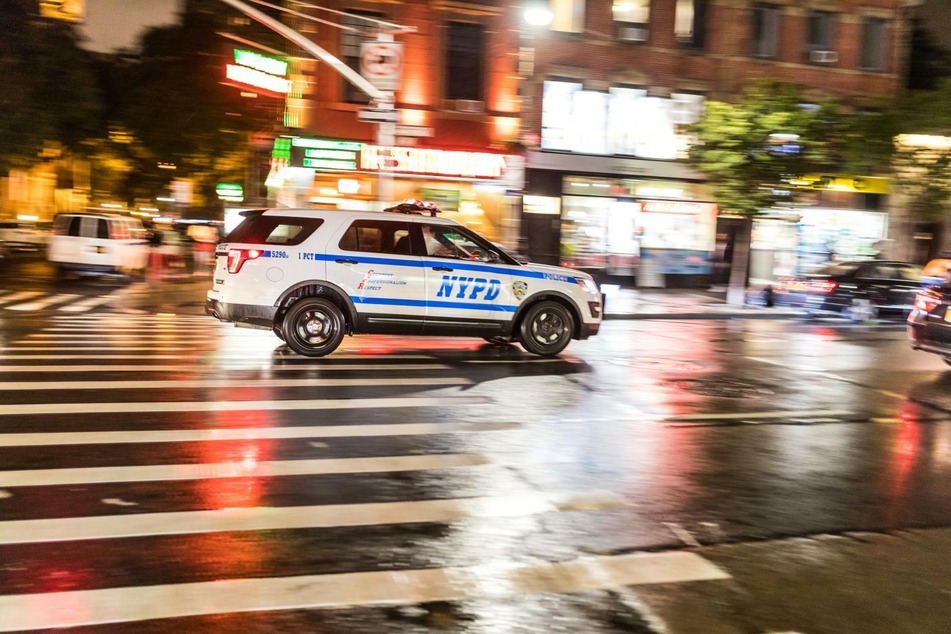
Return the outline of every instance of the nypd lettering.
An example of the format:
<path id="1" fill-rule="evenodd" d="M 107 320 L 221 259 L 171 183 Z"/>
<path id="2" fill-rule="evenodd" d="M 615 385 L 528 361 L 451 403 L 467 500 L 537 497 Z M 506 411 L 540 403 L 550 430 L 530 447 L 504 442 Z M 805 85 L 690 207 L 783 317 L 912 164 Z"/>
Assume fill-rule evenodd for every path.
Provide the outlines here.
<path id="1" fill-rule="evenodd" d="M 493 279 L 443 275 L 437 297 L 453 297 L 457 299 L 480 299 L 484 301 L 494 301 L 499 295 L 502 288 L 501 280 Z"/>

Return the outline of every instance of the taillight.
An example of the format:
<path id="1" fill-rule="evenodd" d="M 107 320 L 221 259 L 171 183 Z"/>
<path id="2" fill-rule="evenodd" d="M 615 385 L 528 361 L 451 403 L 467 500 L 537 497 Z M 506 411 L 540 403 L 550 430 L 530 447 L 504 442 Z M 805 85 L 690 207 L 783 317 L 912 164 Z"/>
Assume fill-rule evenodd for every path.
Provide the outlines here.
<path id="1" fill-rule="evenodd" d="M 914 304 L 915 308 L 925 313 L 929 313 L 937 307 L 940 301 L 937 297 L 929 293 L 921 293 L 916 296 Z"/>
<path id="2" fill-rule="evenodd" d="M 233 274 L 239 272 L 245 261 L 256 259 L 262 255 L 262 251 L 255 249 L 230 249 L 227 253 L 227 261 L 228 273 Z"/>
<path id="3" fill-rule="evenodd" d="M 838 283 L 833 280 L 813 280 L 808 282 L 808 289 L 811 291 L 821 293 L 832 293 L 838 287 Z"/>

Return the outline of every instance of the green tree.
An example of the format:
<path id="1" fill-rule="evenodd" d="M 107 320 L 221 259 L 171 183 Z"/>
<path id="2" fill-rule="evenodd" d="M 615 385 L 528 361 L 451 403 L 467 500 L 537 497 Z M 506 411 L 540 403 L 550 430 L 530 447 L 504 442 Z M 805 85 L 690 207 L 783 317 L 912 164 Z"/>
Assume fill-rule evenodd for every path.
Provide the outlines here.
<path id="1" fill-rule="evenodd" d="M 188 2 L 177 23 L 150 29 L 143 35 L 138 56 L 117 55 L 108 76 L 110 91 L 110 111 L 114 123 L 126 128 L 135 140 L 135 150 L 128 158 L 132 166 L 122 190 L 130 200 L 135 197 L 154 197 L 172 178 L 187 178 L 195 181 L 197 194 L 207 202 L 206 212 L 215 212 L 219 207 L 213 188 L 220 181 L 243 182 L 247 163 L 249 133 L 271 132 L 280 118 L 283 104 L 278 100 L 242 98 L 237 89 L 223 84 L 224 70 L 231 50 L 216 33 L 223 5 L 193 0 Z M 173 171 L 160 168 L 159 164 L 176 166 Z"/>
<path id="2" fill-rule="evenodd" d="M 75 26 L 62 21 L 43 19 L 36 15 L 36 3 L 28 4 L 14 0 L 0 3 L 0 25 L 3 35 L 0 39 L 0 163 L 0 174 L 4 174 L 12 167 L 27 168 L 44 160 L 44 148 L 55 146 L 82 153 L 85 140 L 99 133 L 101 101 L 90 54 L 79 47 L 80 41 Z"/>
<path id="3" fill-rule="evenodd" d="M 809 103 L 798 87 L 780 82 L 756 82 L 745 90 L 737 103 L 710 101 L 706 103 L 704 116 L 690 128 L 698 142 L 690 149 L 689 162 L 707 177 L 720 207 L 730 213 L 751 216 L 774 207 L 795 203 L 802 194 L 788 183 L 792 179 L 803 174 L 837 172 L 850 159 L 849 145 L 854 135 L 840 105 L 830 100 L 817 104 Z"/>

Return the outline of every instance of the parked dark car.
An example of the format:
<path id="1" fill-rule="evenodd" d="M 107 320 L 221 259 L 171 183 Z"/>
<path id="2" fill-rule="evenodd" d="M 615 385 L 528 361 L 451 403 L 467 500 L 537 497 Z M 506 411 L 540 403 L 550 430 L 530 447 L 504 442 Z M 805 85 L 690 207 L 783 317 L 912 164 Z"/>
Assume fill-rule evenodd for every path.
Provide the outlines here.
<path id="1" fill-rule="evenodd" d="M 881 260 L 866 260 L 828 264 L 815 273 L 786 281 L 776 289 L 777 303 L 801 307 L 810 312 L 820 313 L 825 312 L 838 313 L 857 321 L 873 319 L 884 313 L 904 314 L 911 310 L 918 292 L 922 290 L 921 279 L 922 271 L 920 266 L 904 262 Z"/>
<path id="2" fill-rule="evenodd" d="M 914 349 L 937 354 L 949 365 L 951 365 L 951 283 L 930 287 L 919 293 L 915 300 L 913 309 L 908 317 L 908 334 Z"/>

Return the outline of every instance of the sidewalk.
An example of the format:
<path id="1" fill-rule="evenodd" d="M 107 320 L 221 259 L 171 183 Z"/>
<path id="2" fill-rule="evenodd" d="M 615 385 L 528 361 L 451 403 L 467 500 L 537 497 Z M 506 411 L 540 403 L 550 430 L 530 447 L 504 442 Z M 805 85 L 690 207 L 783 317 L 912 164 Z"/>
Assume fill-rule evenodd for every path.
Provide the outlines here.
<path id="1" fill-rule="evenodd" d="M 751 305 L 731 306 L 726 303 L 726 289 L 636 289 L 623 287 L 616 290 L 609 288 L 605 295 L 605 310 L 604 319 L 630 320 L 635 319 L 783 319 L 803 317 L 804 311 L 788 307 L 768 307 Z"/>

